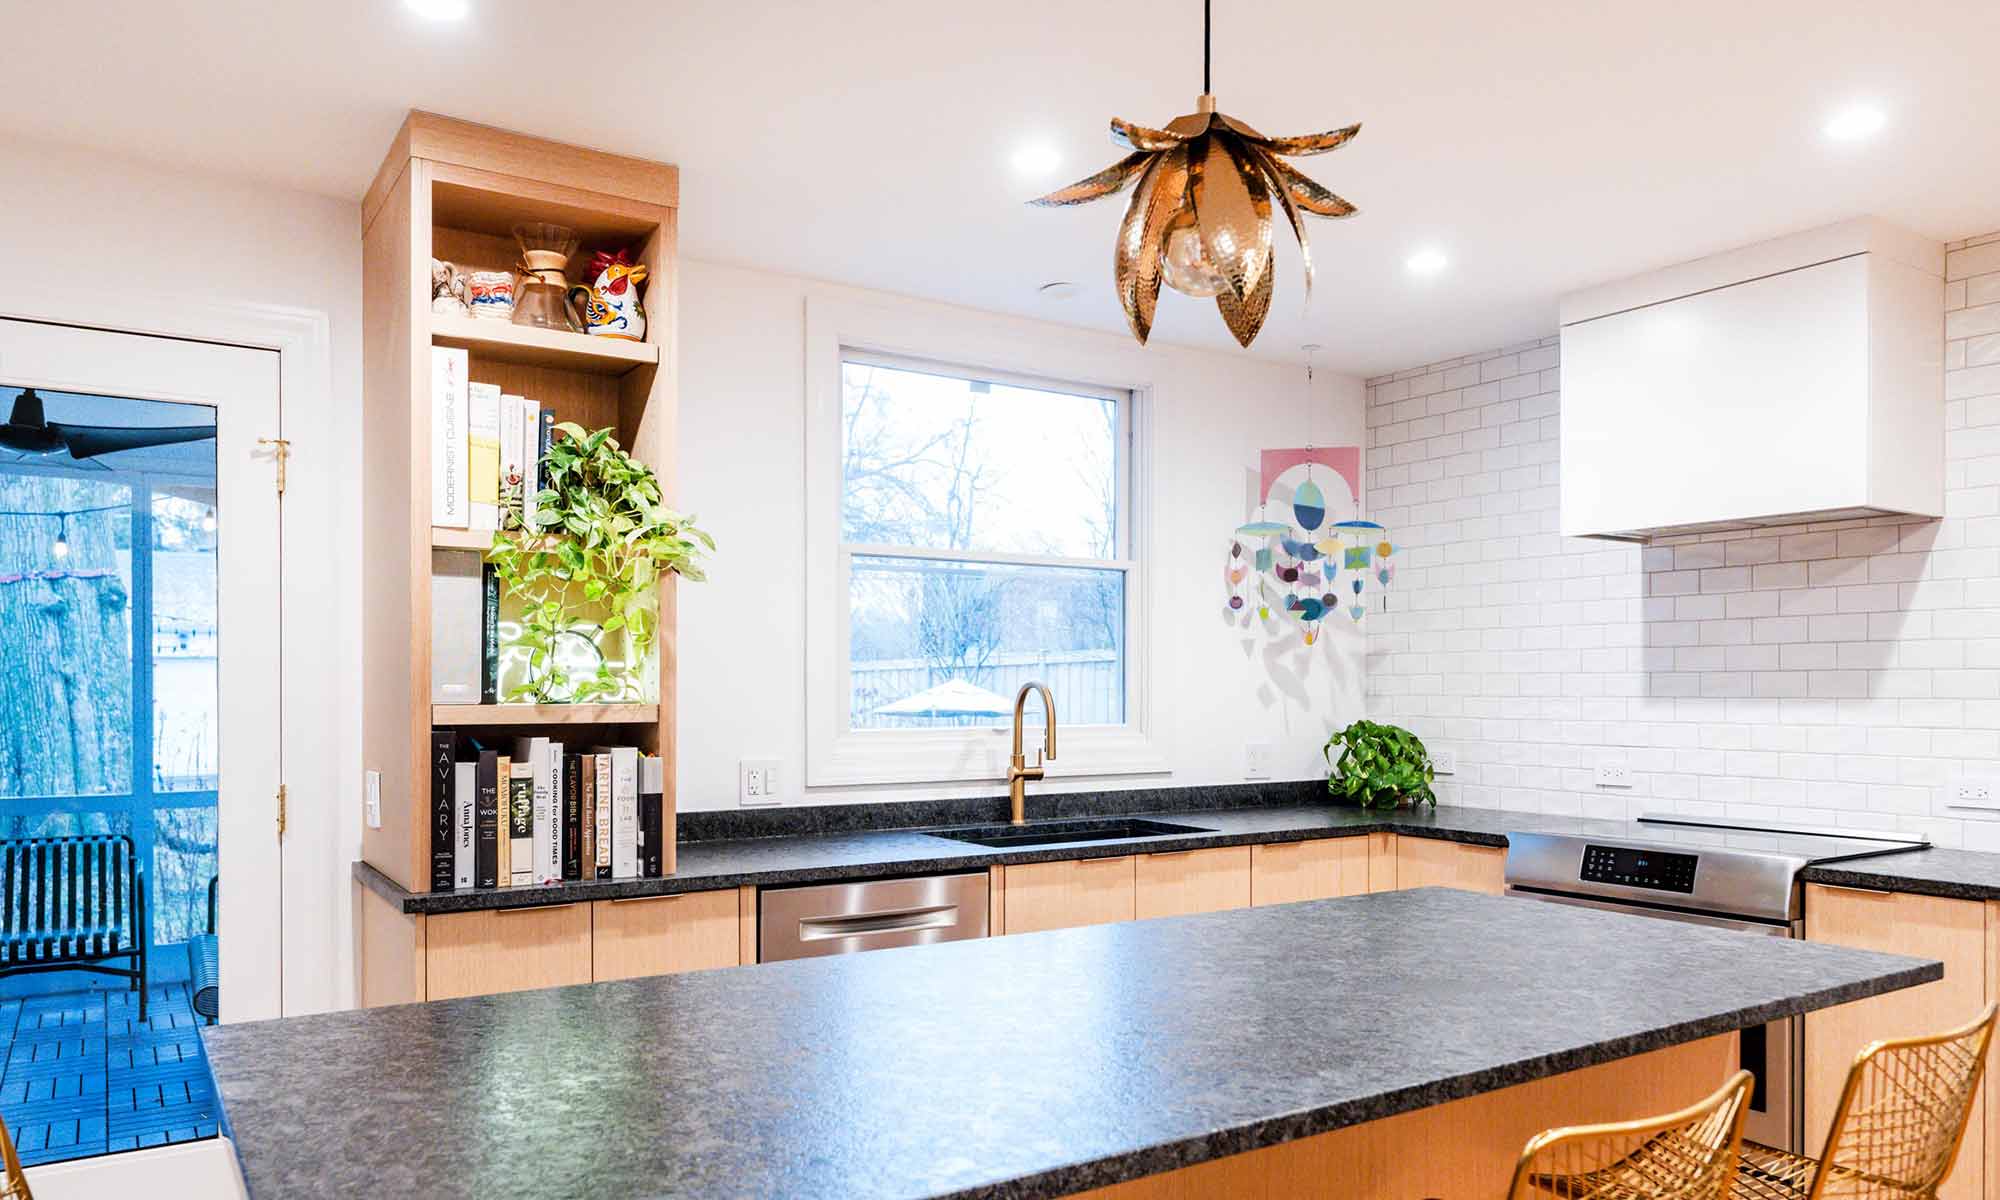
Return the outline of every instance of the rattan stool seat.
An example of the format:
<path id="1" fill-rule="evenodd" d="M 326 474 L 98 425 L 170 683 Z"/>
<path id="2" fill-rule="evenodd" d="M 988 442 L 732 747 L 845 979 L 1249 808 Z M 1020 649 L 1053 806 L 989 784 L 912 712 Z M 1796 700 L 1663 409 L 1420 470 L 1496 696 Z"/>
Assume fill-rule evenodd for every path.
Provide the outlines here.
<path id="1" fill-rule="evenodd" d="M 1932 1200 L 1955 1160 L 1979 1088 L 1999 1006 L 1989 1006 L 1976 1021 L 1939 1035 L 1875 1042 L 1861 1051 L 1850 1069 L 1831 1128 L 1823 1161 L 1746 1141 L 1742 1146 L 1734 1195 L 1741 1200 Z"/>
<path id="2" fill-rule="evenodd" d="M 1735 1171 L 1741 1128 L 1753 1080 L 1748 1072 L 1738 1071 L 1714 1094 L 1680 1112 L 1643 1120 L 1549 1130 L 1530 1140 L 1518 1163 L 1510 1196 L 1514 1200 L 1552 1196 L 1564 1200 L 1723 1200 Z"/>

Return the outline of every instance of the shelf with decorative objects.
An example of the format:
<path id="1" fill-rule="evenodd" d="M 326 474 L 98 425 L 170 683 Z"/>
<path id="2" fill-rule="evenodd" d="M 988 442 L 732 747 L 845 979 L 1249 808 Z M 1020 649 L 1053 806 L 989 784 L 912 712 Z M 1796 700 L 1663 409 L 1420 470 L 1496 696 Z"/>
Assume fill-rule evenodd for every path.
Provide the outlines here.
<path id="1" fill-rule="evenodd" d="M 461 770 L 468 745 L 509 748 L 516 738 L 545 738 L 585 752 L 607 743 L 661 759 L 660 823 L 651 846 L 665 875 L 675 868 L 675 573 L 665 569 L 643 588 L 648 653 L 632 655 L 616 685 L 580 689 L 578 703 L 548 703 L 548 693 L 516 685 L 479 703 L 441 703 L 434 691 L 433 668 L 445 631 L 432 614 L 441 564 L 464 560 L 489 573 L 510 557 L 487 524 L 508 523 L 504 492 L 498 512 L 440 520 L 433 489 L 433 446 L 466 445 L 481 429 L 460 430 L 455 444 L 434 397 L 433 347 L 461 350 L 462 387 L 530 398 L 579 444 L 598 431 L 622 450 L 617 465 L 647 474 L 671 509 L 676 458 L 675 310 L 678 170 L 670 165 L 580 148 L 415 111 L 407 117 L 363 201 L 365 418 L 370 449 L 359 484 L 364 510 L 364 766 L 380 783 L 379 819 L 363 829 L 363 859 L 412 893 L 462 885 L 440 866 L 454 848 L 434 795 L 434 736 L 452 731 Z M 362 971 L 369 995 L 424 999 L 424 933 L 399 915 L 375 909 L 362 897 Z M 530 531 L 507 538 L 518 561 L 559 548 L 557 537 Z M 458 467 L 459 504 L 479 500 L 473 444 Z"/>
<path id="2" fill-rule="evenodd" d="M 433 344 L 474 350 L 490 362 L 562 369 L 597 375 L 621 376 L 640 366 L 658 365 L 659 347 L 650 343 L 514 324 L 510 321 L 469 316 L 433 313 L 430 318 Z"/>

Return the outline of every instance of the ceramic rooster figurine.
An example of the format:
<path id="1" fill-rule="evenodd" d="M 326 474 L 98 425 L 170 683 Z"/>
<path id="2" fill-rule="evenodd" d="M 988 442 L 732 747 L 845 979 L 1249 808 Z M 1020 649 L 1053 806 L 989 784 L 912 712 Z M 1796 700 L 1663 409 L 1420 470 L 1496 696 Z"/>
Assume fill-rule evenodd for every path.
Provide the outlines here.
<path id="1" fill-rule="evenodd" d="M 621 249 L 615 255 L 600 251 L 593 256 L 589 269 L 596 279 L 593 286 L 575 285 L 570 289 L 569 298 L 582 317 L 585 333 L 637 341 L 644 341 L 646 318 L 639 298 L 638 285 L 647 278 L 647 267 L 632 262 L 627 251 Z"/>

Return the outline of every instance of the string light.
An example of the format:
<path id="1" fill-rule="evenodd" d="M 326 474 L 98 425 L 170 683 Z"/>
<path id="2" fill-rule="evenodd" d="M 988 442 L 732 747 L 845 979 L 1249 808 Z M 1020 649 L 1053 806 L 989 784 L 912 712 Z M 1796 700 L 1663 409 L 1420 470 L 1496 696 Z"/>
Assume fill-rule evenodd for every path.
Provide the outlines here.
<path id="1" fill-rule="evenodd" d="M 111 504 L 73 510 L 49 511 L 0 510 L 0 517 L 53 518 L 58 521 L 58 529 L 54 540 L 49 547 L 50 556 L 58 561 L 67 559 L 71 548 L 68 538 L 68 517 L 102 512 L 123 511 L 129 507 L 125 504 Z"/>

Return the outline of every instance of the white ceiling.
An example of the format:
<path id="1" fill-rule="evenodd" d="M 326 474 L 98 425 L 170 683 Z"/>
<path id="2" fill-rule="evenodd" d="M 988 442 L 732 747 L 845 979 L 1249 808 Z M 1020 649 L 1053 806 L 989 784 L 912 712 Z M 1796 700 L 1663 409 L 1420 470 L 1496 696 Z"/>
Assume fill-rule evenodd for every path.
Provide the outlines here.
<path id="1" fill-rule="evenodd" d="M 1020 201 L 1113 161 L 1104 125 L 1112 114 L 1155 125 L 1189 109 L 1201 83 L 1197 0 L 873 0 L 844 4 L 741 0 L 592 6 L 480 0 L 461 24 L 430 25 L 393 0 L 274 4 L 266 0 L 10 5 L 1 131 L 358 198 L 405 109 L 417 107 L 682 165 L 685 254 L 1103 328 L 1123 329 L 1109 277 L 1120 199 L 1066 211 L 1028 208 Z M 1312 0 L 1216 0 L 1215 86 L 1222 109 L 1276 135 L 1366 122 L 1350 147 L 1296 164 L 1361 208 L 1346 222 L 1310 220 L 1321 285 L 1306 310 L 1290 255 L 1257 354 L 1296 358 L 1301 342 L 1323 342 L 1322 365 L 1370 374 L 1551 333 L 1555 298 L 1566 289 L 1859 213 L 1874 212 L 1943 240 L 2000 230 L 2000 5 L 1988 0 L 1563 0 L 1505 4 L 1452 0 L 1337 5 Z M 1168 296 L 1155 339 L 1235 349 L 1211 304 Z M 1881 104 L 1889 127 L 1864 145 L 1828 145 L 1819 130 L 1832 111 L 1859 97 Z M 1009 160 L 1029 140 L 1054 145 L 1063 165 L 1047 178 L 1021 179 Z M 1436 279 L 1414 280 L 1401 264 L 1424 244 L 1442 246 L 1452 265 Z M 1074 300 L 1043 300 L 1036 287 L 1063 278 L 1084 285 Z"/>

